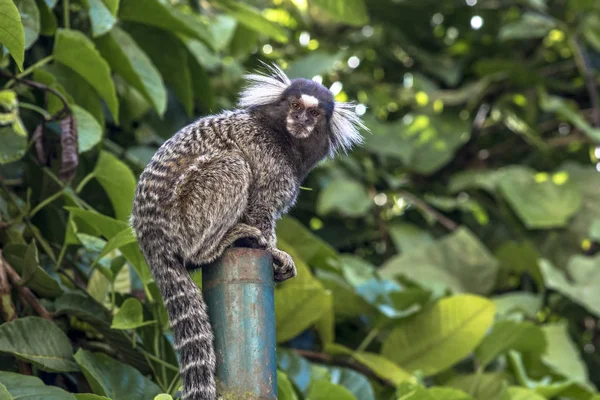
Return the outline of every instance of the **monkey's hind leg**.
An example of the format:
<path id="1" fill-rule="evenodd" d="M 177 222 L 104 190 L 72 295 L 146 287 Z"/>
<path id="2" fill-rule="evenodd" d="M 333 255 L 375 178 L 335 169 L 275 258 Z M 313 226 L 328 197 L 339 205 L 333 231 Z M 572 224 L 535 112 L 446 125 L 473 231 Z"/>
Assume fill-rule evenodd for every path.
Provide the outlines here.
<path id="1" fill-rule="evenodd" d="M 243 223 L 238 223 L 227 232 L 219 244 L 212 252 L 205 255 L 206 258 L 215 259 L 224 252 L 227 248 L 235 243 L 240 241 L 240 239 L 244 239 L 243 245 L 247 247 L 249 243 L 248 239 L 259 248 L 268 248 L 268 243 L 259 229 Z"/>

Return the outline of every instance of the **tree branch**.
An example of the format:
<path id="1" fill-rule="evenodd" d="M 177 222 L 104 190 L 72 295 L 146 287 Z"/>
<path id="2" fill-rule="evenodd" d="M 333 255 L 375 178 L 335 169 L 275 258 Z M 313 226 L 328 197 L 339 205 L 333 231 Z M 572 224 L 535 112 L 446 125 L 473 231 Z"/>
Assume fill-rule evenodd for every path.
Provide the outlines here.
<path id="1" fill-rule="evenodd" d="M 356 371 L 377 381 L 383 385 L 394 388 L 397 386 L 393 382 L 377 375 L 373 370 L 351 359 L 344 359 L 339 357 L 335 357 L 329 354 L 315 351 L 300 349 L 291 349 L 304 358 L 322 363 L 346 367 Z"/>
<path id="2" fill-rule="evenodd" d="M 454 231 L 458 228 L 458 224 L 449 218 L 445 216 L 440 212 L 431 206 L 421 199 L 409 192 L 402 190 L 398 194 L 403 197 L 407 199 L 415 206 L 432 217 L 443 226 L 450 231 Z"/>
<path id="3" fill-rule="evenodd" d="M 21 282 L 21 278 L 19 274 L 10 266 L 6 260 L 2 256 L 1 261 L 6 271 L 9 278 L 13 285 L 18 291 L 21 297 L 37 312 L 40 317 L 50 320 L 52 320 L 52 314 L 45 309 L 45 308 L 39 301 L 33 292 L 28 288 L 24 286 L 19 285 L 19 282 Z"/>
<path id="4" fill-rule="evenodd" d="M 2 313 L 3 318 L 5 322 L 8 322 L 16 319 L 17 315 L 15 307 L 11 297 L 11 289 L 2 255 L 2 251 L 0 248 L 0 310 Z"/>

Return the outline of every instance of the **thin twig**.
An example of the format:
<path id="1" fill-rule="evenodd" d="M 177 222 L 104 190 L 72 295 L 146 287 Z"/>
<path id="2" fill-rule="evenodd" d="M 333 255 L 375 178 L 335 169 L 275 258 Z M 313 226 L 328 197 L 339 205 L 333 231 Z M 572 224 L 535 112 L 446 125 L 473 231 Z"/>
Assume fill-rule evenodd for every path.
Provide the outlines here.
<path id="1" fill-rule="evenodd" d="M 45 308 L 39 301 L 32 291 L 28 288 L 20 285 L 21 279 L 20 275 L 12 268 L 4 258 L 1 258 L 2 262 L 6 270 L 8 276 L 14 287 L 18 290 L 21 297 L 37 312 L 40 317 L 50 320 L 52 320 L 52 314 L 45 309 Z"/>
<path id="2" fill-rule="evenodd" d="M 380 377 L 371 369 L 351 359 L 346 359 L 315 351 L 300 349 L 291 349 L 299 355 L 308 359 L 327 364 L 343 366 L 354 370 L 377 381 L 386 386 L 393 387 L 397 386 L 390 380 Z"/>
<path id="3" fill-rule="evenodd" d="M 450 231 L 455 231 L 459 225 L 449 218 L 445 216 L 440 212 L 421 199 L 409 192 L 403 190 L 398 193 L 399 196 L 404 197 L 409 201 L 415 206 L 432 217 L 443 226 Z"/>
<path id="4" fill-rule="evenodd" d="M 17 318 L 16 308 L 15 307 L 11 297 L 11 288 L 8 279 L 2 255 L 2 251 L 0 248 L 0 307 L 4 321 L 7 322 L 14 320 Z"/>

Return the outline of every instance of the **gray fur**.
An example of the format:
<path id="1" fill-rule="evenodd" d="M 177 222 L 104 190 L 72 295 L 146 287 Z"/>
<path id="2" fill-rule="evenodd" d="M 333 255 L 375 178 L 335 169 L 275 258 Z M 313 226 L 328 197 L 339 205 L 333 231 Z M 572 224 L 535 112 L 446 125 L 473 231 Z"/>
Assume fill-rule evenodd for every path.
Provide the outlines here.
<path id="1" fill-rule="evenodd" d="M 244 108 L 203 118 L 179 131 L 160 147 L 141 175 L 136 191 L 131 221 L 139 242 L 164 301 L 174 333 L 174 344 L 180 355 L 180 371 L 183 381 L 183 400 L 216 400 L 215 376 L 216 359 L 213 347 L 213 336 L 206 307 L 200 291 L 189 275 L 188 268 L 203 266 L 216 260 L 227 247 L 236 244 L 250 245 L 266 249 L 273 254 L 275 279 L 279 282 L 293 277 L 297 274 L 292 258 L 276 247 L 275 222 L 295 203 L 301 182 L 316 163 L 339 149 L 347 150 L 361 139 L 356 129 L 363 124 L 345 108 L 340 113 L 330 109 L 290 111 L 291 98 L 283 93 L 289 88 L 304 90 L 307 81 L 290 81 L 279 68 L 271 67 L 272 76 L 249 75 L 250 85 L 242 94 L 240 105 Z M 309 83 L 307 88 L 320 95 L 319 106 L 334 98 L 328 90 L 315 83 Z M 296 118 L 293 126 L 286 122 L 289 118 Z"/>

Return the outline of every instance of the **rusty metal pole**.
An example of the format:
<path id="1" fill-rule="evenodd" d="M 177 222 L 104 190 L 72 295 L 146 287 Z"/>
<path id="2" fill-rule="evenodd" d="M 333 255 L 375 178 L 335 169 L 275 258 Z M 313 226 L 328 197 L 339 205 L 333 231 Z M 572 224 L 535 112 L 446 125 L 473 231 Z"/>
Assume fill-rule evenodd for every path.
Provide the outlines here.
<path id="1" fill-rule="evenodd" d="M 246 248 L 233 248 L 227 250 L 218 262 L 203 269 L 203 290 L 215 336 L 215 346 L 217 358 L 217 375 L 219 391 L 225 399 L 264 400 L 277 400 L 276 349 L 274 303 L 274 285 L 271 254 L 262 250 Z"/>

